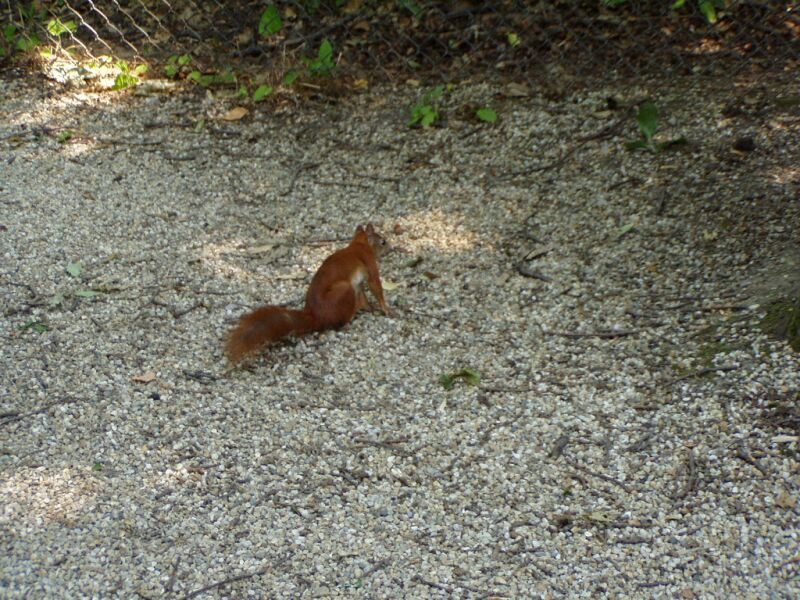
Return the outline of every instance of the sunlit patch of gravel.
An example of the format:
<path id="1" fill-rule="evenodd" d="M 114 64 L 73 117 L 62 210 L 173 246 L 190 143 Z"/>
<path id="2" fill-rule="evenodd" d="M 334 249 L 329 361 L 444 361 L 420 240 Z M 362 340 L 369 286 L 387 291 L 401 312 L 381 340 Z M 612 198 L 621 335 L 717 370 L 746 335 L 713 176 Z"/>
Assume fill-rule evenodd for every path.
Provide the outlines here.
<path id="1" fill-rule="evenodd" d="M 403 126 L 419 92 L 384 88 L 338 102 L 278 103 L 232 123 L 217 119 L 230 106 L 208 95 L 87 94 L 16 80 L 0 81 L 0 304 L 4 342 L 0 348 L 0 588 L 4 597 L 185 597 L 202 589 L 206 598 L 295 597 L 787 597 L 799 595 L 798 430 L 774 417 L 775 406 L 800 394 L 800 361 L 786 344 L 766 338 L 756 326 L 765 297 L 756 294 L 777 262 L 791 275 L 800 226 L 800 113 L 795 105 L 775 100 L 797 92 L 778 78 L 767 87 L 728 87 L 689 80 L 660 85 L 630 82 L 549 99 L 500 85 L 459 86 L 443 100 L 441 126 L 422 131 Z M 380 265 L 394 317 L 363 313 L 347 328 L 276 345 L 248 367 L 227 371 L 220 344 L 237 315 L 261 303 L 300 304 L 314 268 L 368 219 L 377 223 L 395 248 Z M 662 109 L 662 139 L 686 137 L 688 145 L 660 154 L 626 152 L 623 142 L 637 137 L 634 103 L 649 97 Z M 443 390 L 439 377 L 469 367 L 481 374 L 479 385 Z M 477 122 L 463 106 L 493 105 L 502 119 L 494 126 Z M 756 149 L 737 153 L 732 144 L 745 135 Z"/>

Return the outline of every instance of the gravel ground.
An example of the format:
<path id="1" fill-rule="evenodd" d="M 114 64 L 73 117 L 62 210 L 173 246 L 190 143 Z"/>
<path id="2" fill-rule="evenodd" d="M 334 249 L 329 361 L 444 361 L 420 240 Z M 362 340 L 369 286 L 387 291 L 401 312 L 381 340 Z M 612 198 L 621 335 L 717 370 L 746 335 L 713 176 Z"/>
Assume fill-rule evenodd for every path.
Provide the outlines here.
<path id="1" fill-rule="evenodd" d="M 739 82 L 622 83 L 548 99 L 515 87 L 460 85 L 443 100 L 443 126 L 419 131 L 404 126 L 419 90 L 382 88 L 341 100 L 285 98 L 232 123 L 219 118 L 234 105 L 206 94 L 89 93 L 14 78 L 0 82 L 0 307 L 3 311 L 0 431 L 0 596 L 12 598 L 426 598 L 788 598 L 800 595 L 800 418 L 800 360 L 785 342 L 768 339 L 757 326 L 768 297 L 800 282 L 800 110 L 792 79 L 755 87 Z M 372 220 L 395 248 L 380 264 L 393 317 L 364 313 L 345 329 L 276 345 L 245 369 L 228 370 L 221 350 L 225 333 L 245 310 L 264 303 L 299 304 L 316 265 L 351 236 L 356 224 Z M 652 96 L 662 111 L 662 139 L 684 136 L 689 144 L 657 154 L 627 152 L 623 142 L 638 136 L 631 104 Z M 446 392 L 438 378 L 468 367 L 481 374 L 477 386 L 460 379 Z M 495 106 L 502 120 L 493 127 L 470 120 L 475 106 Z M 755 142 L 750 151 L 732 150 L 741 136 Z"/>

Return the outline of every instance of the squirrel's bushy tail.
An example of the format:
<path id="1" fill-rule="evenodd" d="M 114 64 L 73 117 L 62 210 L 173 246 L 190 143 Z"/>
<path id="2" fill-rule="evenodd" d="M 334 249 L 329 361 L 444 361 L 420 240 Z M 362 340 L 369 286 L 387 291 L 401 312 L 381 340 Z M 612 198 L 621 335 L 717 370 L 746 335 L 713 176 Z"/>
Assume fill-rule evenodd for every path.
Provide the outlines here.
<path id="1" fill-rule="evenodd" d="M 267 343 L 279 339 L 292 333 L 296 335 L 304 335 L 315 330 L 315 322 L 310 312 L 305 310 L 293 310 L 275 306 L 265 306 L 243 316 L 230 334 L 226 344 L 226 352 L 231 362 L 235 364 L 244 357 L 254 352 Z"/>

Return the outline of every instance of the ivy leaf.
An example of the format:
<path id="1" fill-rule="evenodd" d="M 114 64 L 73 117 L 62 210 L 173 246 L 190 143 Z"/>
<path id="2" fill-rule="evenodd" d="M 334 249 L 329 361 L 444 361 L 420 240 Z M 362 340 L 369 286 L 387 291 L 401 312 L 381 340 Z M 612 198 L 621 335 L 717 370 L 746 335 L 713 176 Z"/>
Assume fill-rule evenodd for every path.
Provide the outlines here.
<path id="1" fill-rule="evenodd" d="M 331 42 L 326 38 L 321 44 L 318 53 L 318 57 L 324 66 L 332 65 L 333 50 Z"/>
<path id="2" fill-rule="evenodd" d="M 274 87 L 267 85 L 260 85 L 253 93 L 252 98 L 254 102 L 260 102 L 269 95 L 273 93 Z"/>
<path id="3" fill-rule="evenodd" d="M 476 110 L 476 117 L 480 120 L 489 123 L 495 123 L 498 119 L 497 113 L 492 109 L 487 107 Z"/>
<path id="4" fill-rule="evenodd" d="M 78 277 L 83 273 L 83 268 L 80 263 L 70 262 L 66 268 L 67 273 L 73 277 Z"/>
<path id="5" fill-rule="evenodd" d="M 443 388 L 449 391 L 454 387 L 456 379 L 462 379 L 469 385 L 477 385 L 480 381 L 480 375 L 478 372 L 471 368 L 466 367 L 456 372 L 441 375 L 439 381 Z"/>
<path id="6" fill-rule="evenodd" d="M 290 86 L 299 78 L 299 72 L 295 70 L 289 70 L 285 75 L 283 80 L 283 84 L 286 88 Z"/>
<path id="7" fill-rule="evenodd" d="M 659 113 L 658 109 L 654 103 L 648 101 L 641 106 L 637 115 L 637 120 L 640 130 L 649 143 L 652 138 L 658 129 Z"/>
<path id="8" fill-rule="evenodd" d="M 712 0 L 701 0 L 699 3 L 699 7 L 701 11 L 704 15 L 709 23 L 713 24 L 717 22 L 717 16 L 716 9 Z"/>
<path id="9" fill-rule="evenodd" d="M 279 32 L 282 28 L 283 23 L 278 10 L 274 5 L 269 5 L 262 14 L 258 29 L 261 36 L 271 35 Z"/>

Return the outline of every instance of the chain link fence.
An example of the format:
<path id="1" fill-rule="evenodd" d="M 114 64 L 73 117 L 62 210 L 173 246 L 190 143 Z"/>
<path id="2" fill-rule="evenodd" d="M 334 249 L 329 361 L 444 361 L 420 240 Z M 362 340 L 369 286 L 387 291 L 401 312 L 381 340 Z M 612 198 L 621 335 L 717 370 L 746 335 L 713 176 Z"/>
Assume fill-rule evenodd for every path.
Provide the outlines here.
<path id="1" fill-rule="evenodd" d="M 107 54 L 133 60 L 166 61 L 169 56 L 190 54 L 208 70 L 245 63 L 276 70 L 322 58 L 321 51 L 331 50 L 338 72 L 373 79 L 462 80 L 477 76 L 522 79 L 541 82 L 558 74 L 562 80 L 580 82 L 600 77 L 704 73 L 729 76 L 744 72 L 760 74 L 800 67 L 800 10 L 795 2 L 743 0 L 612 0 L 582 1 L 426 2 L 422 0 L 302 0 L 278 2 L 199 0 L 61 0 L 57 2 L 7 2 L 4 47 L 5 59 L 27 44 L 48 43 L 68 52 L 88 55 Z"/>

